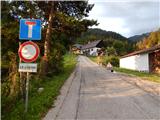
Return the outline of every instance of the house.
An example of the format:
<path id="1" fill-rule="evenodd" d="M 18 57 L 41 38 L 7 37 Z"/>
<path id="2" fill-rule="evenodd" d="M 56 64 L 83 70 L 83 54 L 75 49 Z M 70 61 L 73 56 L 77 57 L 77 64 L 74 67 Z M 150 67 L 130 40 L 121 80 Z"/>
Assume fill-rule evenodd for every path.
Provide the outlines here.
<path id="1" fill-rule="evenodd" d="M 124 68 L 140 71 L 152 72 L 159 73 L 160 75 L 160 44 L 158 45 L 157 45 L 153 47 L 147 49 L 136 51 L 127 55 L 123 56 L 120 60 L 120 67 L 123 68 Z"/>
<path id="2" fill-rule="evenodd" d="M 82 46 L 81 50 L 85 56 L 86 55 L 97 56 L 98 55 L 98 51 L 103 47 L 103 41 L 102 40 L 98 40 L 96 41 L 90 42 L 87 44 Z"/>
<path id="3" fill-rule="evenodd" d="M 82 54 L 82 53 L 81 49 L 83 45 L 79 44 L 74 44 L 72 47 L 72 52 L 75 54 Z"/>

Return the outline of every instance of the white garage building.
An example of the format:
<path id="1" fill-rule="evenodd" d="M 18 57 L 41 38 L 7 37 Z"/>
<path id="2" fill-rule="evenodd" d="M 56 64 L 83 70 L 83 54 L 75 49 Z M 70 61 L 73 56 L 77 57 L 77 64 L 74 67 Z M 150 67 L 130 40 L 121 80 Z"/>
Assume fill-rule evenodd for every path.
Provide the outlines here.
<path id="1" fill-rule="evenodd" d="M 127 57 L 121 58 L 120 61 L 120 67 L 130 69 L 141 71 L 147 71 L 148 73 L 149 69 L 149 65 L 148 54 L 146 53 L 142 54 L 140 54 Z"/>
<path id="2" fill-rule="evenodd" d="M 152 72 L 158 72 L 159 74 L 160 70 L 160 45 L 157 45 L 157 46 L 150 48 L 134 52 L 124 56 L 120 59 L 120 66 L 121 68 L 125 68 L 139 71 Z"/>

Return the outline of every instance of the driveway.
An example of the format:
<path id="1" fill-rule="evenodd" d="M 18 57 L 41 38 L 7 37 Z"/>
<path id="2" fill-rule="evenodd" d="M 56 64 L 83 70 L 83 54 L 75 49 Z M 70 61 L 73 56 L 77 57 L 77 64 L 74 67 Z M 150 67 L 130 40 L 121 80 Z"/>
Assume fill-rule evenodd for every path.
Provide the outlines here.
<path id="1" fill-rule="evenodd" d="M 113 73 L 99 66 L 95 63 L 90 60 L 86 57 L 82 56 L 79 56 L 77 66 L 75 70 L 62 88 L 61 93 L 56 102 L 54 106 L 49 111 L 43 120 L 112 120 L 110 119 L 125 120 L 131 119 L 133 120 L 160 119 L 160 100 L 158 95 L 154 95 L 147 92 L 133 84 L 127 82 L 128 77 L 121 74 Z"/>

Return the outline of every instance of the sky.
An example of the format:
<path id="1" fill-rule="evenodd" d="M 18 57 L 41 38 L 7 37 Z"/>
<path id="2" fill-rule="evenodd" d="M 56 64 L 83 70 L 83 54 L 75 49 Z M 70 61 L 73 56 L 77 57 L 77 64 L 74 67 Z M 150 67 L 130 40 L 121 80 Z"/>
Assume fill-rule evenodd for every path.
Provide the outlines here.
<path id="1" fill-rule="evenodd" d="M 113 31 L 119 33 L 124 36 L 126 37 L 130 37 L 136 35 L 157 30 L 159 27 L 160 29 L 160 0 L 89 0 L 89 3 L 94 5 L 93 9 L 90 11 L 88 19 L 93 19 L 98 21 L 99 25 L 98 26 L 94 26 L 91 28 L 100 28 L 107 31 Z"/>

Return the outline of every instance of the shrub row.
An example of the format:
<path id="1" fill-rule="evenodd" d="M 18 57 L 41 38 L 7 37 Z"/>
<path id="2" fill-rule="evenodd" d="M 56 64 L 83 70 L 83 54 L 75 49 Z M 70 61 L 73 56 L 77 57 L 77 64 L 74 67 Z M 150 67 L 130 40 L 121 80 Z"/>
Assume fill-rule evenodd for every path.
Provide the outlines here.
<path id="1" fill-rule="evenodd" d="M 102 64 L 106 65 L 110 62 L 114 67 L 119 67 L 119 57 L 115 56 L 107 56 L 103 57 L 103 59 Z"/>

